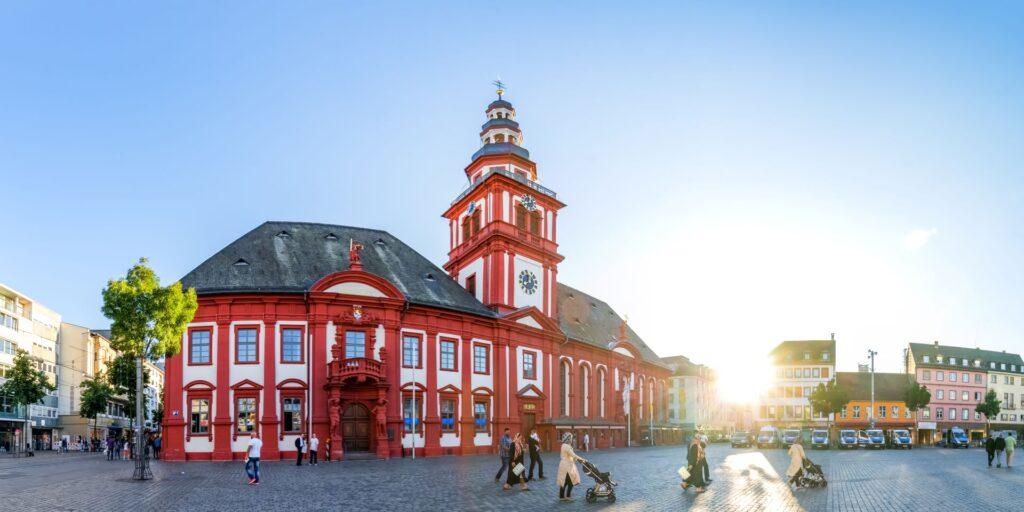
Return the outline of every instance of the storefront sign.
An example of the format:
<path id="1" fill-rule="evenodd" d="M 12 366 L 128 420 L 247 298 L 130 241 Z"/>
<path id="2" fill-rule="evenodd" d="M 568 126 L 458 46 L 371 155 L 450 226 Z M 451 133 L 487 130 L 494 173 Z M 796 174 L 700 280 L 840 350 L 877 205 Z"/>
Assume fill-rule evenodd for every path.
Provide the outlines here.
<path id="1" fill-rule="evenodd" d="M 919 422 L 918 427 L 918 429 L 923 430 L 935 430 L 936 428 L 936 422 Z"/>

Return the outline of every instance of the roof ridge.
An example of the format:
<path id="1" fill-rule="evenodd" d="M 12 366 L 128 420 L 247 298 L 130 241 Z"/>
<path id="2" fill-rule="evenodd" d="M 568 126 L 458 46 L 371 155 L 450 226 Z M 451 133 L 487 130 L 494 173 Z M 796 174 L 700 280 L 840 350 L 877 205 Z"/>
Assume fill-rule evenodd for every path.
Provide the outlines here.
<path id="1" fill-rule="evenodd" d="M 383 233 L 393 237 L 388 231 L 382 229 L 340 224 L 333 224 L 317 222 L 298 221 L 267 220 L 258 227 L 269 224 L 281 224 L 304 225 L 330 227 L 336 227 L 348 229 L 353 229 L 367 231 L 371 231 Z"/>

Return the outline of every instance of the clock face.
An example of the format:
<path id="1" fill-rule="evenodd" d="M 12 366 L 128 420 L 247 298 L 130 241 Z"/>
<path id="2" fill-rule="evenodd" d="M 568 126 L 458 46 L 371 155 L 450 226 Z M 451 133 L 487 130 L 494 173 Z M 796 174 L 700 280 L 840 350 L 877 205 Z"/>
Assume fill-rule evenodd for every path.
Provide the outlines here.
<path id="1" fill-rule="evenodd" d="M 521 201 L 524 207 L 529 211 L 535 211 L 537 208 L 537 204 L 535 199 L 530 195 L 524 195 Z"/>
<path id="2" fill-rule="evenodd" d="M 519 275 L 518 281 L 520 287 L 525 293 L 530 295 L 534 294 L 537 290 L 538 285 L 536 276 L 530 270 L 523 270 Z"/>

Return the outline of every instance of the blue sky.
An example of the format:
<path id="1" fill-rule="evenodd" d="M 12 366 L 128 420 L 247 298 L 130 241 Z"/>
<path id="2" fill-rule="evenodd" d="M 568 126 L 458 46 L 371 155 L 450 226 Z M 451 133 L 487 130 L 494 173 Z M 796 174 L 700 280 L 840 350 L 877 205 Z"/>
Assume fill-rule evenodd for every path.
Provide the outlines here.
<path id="1" fill-rule="evenodd" d="M 172 6 L 80 2 L 0 7 L 0 168 L 5 216 L 0 279 L 57 310 L 70 322 L 100 326 L 100 288 L 144 254 L 169 282 L 265 219 L 319 221 L 387 229 L 440 265 L 449 239 L 440 212 L 465 185 L 464 173 L 498 75 L 506 81 L 542 180 L 568 204 L 560 216 L 561 280 L 608 300 L 661 355 L 683 354 L 722 367 L 734 365 L 736 350 L 761 355 L 780 340 L 838 335 L 840 368 L 854 368 L 869 346 L 881 352 L 879 367 L 896 371 L 906 341 L 930 341 L 1024 352 L 1024 243 L 1021 236 L 1024 135 L 1024 11 L 1011 3 L 916 4 L 858 3 L 855 8 L 810 1 L 763 8 L 729 2 L 645 3 L 447 3 L 437 6 L 332 2 L 286 9 L 275 3 L 177 3 Z"/>

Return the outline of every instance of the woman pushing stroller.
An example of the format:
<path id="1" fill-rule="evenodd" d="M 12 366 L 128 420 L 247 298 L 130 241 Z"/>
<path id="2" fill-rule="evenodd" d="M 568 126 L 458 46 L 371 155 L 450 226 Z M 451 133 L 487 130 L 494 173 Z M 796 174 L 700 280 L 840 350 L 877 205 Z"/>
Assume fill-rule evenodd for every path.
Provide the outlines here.
<path id="1" fill-rule="evenodd" d="M 574 485 L 579 485 L 581 480 L 577 469 L 576 462 L 579 461 L 585 462 L 585 459 L 576 455 L 572 447 L 572 442 L 573 438 L 571 433 L 567 432 L 562 436 L 562 442 L 560 450 L 560 462 L 556 479 L 556 483 L 559 487 L 559 499 L 562 501 L 572 501 L 571 494 Z"/>

